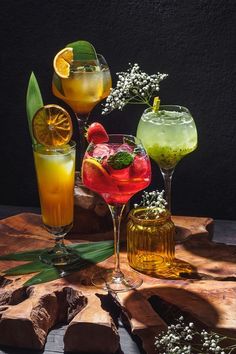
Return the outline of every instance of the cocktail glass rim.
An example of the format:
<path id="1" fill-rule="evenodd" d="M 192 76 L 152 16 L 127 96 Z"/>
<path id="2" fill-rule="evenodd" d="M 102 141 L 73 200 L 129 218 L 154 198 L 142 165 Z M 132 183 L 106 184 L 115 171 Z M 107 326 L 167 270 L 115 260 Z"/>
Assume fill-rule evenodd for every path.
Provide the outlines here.
<path id="1" fill-rule="evenodd" d="M 179 112 L 185 112 L 192 116 L 191 113 L 187 107 L 175 104 L 166 104 L 164 105 L 160 105 L 158 110 L 155 112 L 152 107 L 149 107 L 144 110 L 143 114 L 145 114 L 151 112 L 155 114 L 162 110 L 170 111 L 174 111 L 177 110 Z M 170 119 L 169 116 L 168 119 Z"/>
<path id="2" fill-rule="evenodd" d="M 143 147 L 143 145 L 140 139 L 139 138 L 135 136 L 130 134 L 120 133 L 121 134 L 117 133 L 119 134 L 108 134 L 108 137 L 111 138 L 116 138 L 120 137 L 121 138 L 129 138 L 133 139 L 134 137 L 134 143 L 137 145 L 142 145 Z M 101 145 L 108 144 L 108 145 L 113 143 L 114 144 L 120 144 L 123 142 L 114 142 L 110 141 L 110 138 L 108 142 L 106 142 L 98 144 L 92 142 L 91 141 L 89 145 Z"/>
<path id="3" fill-rule="evenodd" d="M 49 146 L 43 145 L 38 143 L 32 144 L 32 147 L 35 152 L 40 153 L 40 149 L 42 149 L 43 152 L 53 152 L 63 153 L 63 155 L 69 154 L 71 151 L 71 150 L 75 149 L 76 145 L 76 143 L 74 140 L 70 140 L 67 144 L 65 144 L 58 146 Z M 49 155 L 51 154 L 46 154 L 44 153 L 44 155 Z"/>

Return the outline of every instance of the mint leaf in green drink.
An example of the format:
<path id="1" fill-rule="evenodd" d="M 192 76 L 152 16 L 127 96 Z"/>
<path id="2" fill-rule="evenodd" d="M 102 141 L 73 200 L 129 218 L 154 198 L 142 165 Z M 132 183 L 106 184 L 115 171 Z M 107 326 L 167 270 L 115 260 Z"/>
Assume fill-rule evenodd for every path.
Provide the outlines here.
<path id="1" fill-rule="evenodd" d="M 39 108 L 43 107 L 43 102 L 39 86 L 36 78 L 33 72 L 32 72 L 29 80 L 26 98 L 26 110 L 27 114 L 28 122 L 31 138 L 33 143 L 37 143 L 33 135 L 32 128 L 32 122 L 34 115 Z"/>
<path id="2" fill-rule="evenodd" d="M 133 155 L 129 153 L 124 151 L 121 151 L 114 154 L 115 155 L 110 155 L 110 156 L 107 162 L 109 166 L 110 166 L 114 169 L 119 170 L 127 167 L 131 165 L 133 161 Z"/>
<path id="3" fill-rule="evenodd" d="M 87 41 L 81 40 L 67 44 L 66 48 L 67 47 L 73 48 L 73 60 L 76 61 L 84 60 L 89 61 L 97 61 L 97 54 L 95 49 L 92 44 Z"/>

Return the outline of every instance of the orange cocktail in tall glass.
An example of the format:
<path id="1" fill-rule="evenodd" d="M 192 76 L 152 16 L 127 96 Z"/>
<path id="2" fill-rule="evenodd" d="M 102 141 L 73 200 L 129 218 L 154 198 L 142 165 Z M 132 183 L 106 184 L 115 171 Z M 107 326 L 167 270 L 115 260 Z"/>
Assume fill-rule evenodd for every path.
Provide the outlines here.
<path id="1" fill-rule="evenodd" d="M 38 183 L 39 192 L 43 223 L 49 229 L 66 229 L 71 227 L 73 219 L 73 196 L 75 164 L 75 153 L 74 144 L 68 145 L 61 148 L 50 149 L 39 145 L 34 146 L 34 157 Z"/>
<path id="2" fill-rule="evenodd" d="M 73 198 L 74 185 L 75 167 L 75 142 L 71 142 L 60 147 L 50 148 L 39 144 L 33 146 L 35 166 L 36 170 L 41 209 L 43 223 L 46 229 L 53 235 L 56 242 L 54 248 L 41 254 L 40 258 L 43 262 L 56 265 L 65 265 L 75 261 L 78 257 L 65 247 L 63 240 L 65 235 L 71 230 L 73 223 L 73 211 L 74 207 Z"/>

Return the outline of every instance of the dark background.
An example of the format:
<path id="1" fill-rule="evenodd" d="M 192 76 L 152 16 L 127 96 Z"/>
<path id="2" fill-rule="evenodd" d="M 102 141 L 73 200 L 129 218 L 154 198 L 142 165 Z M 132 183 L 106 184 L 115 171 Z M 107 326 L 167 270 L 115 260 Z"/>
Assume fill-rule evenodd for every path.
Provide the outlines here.
<path id="1" fill-rule="evenodd" d="M 1 2 L 1 126 L 0 145 L 1 149 L 0 204 L 37 206 L 39 202 L 30 141 L 25 110 L 25 96 L 30 72 L 34 71 L 39 83 L 45 103 L 60 103 L 51 93 L 52 63 L 55 54 L 68 43 L 80 39 L 91 41 L 98 52 L 105 56 L 111 69 L 114 83 L 116 82 L 115 72 L 127 69 L 129 63 L 138 62 L 143 70 L 151 74 L 158 71 L 168 73 L 170 77 L 161 83 L 160 96 L 163 104 L 179 104 L 188 107 L 195 119 L 199 135 L 199 147 L 196 151 L 183 159 L 176 168 L 173 180 L 173 214 L 201 215 L 224 219 L 236 219 L 236 163 L 236 91 L 235 67 L 236 59 L 235 43 L 236 27 L 236 2 L 224 0 L 158 0 L 154 1 L 122 0 L 33 1 L 9 0 Z M 126 132 L 135 134 L 144 106 L 128 106 L 121 112 L 116 111 L 105 117 L 101 117 L 101 106 L 97 106 L 91 114 L 90 121 L 101 120 L 110 133 Z M 157 166 L 153 164 L 153 180 L 151 188 L 163 188 L 162 178 Z M 74 131 L 78 128 L 74 119 Z"/>

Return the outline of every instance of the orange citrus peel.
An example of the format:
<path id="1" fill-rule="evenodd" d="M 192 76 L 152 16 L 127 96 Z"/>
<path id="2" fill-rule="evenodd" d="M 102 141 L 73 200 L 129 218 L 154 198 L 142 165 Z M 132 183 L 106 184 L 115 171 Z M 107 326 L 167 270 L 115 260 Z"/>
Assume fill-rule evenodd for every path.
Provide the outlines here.
<path id="1" fill-rule="evenodd" d="M 59 77 L 64 78 L 68 78 L 70 73 L 70 65 L 73 60 L 73 48 L 67 47 L 58 52 L 54 58 L 53 62 L 53 66 L 56 73 Z"/>

